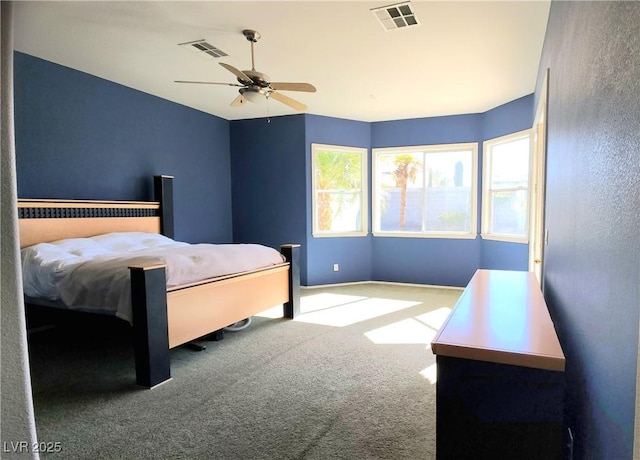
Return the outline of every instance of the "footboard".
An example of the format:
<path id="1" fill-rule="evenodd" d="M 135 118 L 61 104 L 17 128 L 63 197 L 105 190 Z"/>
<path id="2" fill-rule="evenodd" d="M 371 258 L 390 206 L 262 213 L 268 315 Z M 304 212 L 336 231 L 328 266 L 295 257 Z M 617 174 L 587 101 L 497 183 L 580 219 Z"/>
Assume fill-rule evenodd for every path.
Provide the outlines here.
<path id="1" fill-rule="evenodd" d="M 294 318 L 299 312 L 299 245 L 289 244 L 280 248 L 287 261 L 281 265 L 238 275 L 221 277 L 166 290 L 165 266 L 141 267 L 130 267 L 133 322 L 135 339 L 136 380 L 139 385 L 152 388 L 171 379 L 169 356 L 169 349 L 211 333 L 279 304 L 283 304 L 283 317 Z"/>
<path id="2" fill-rule="evenodd" d="M 186 288 L 170 290 L 167 295 L 168 337 L 170 349 L 225 327 L 261 312 L 267 308 L 289 302 L 288 281 L 289 263 L 284 265 L 239 276 L 228 277 Z"/>

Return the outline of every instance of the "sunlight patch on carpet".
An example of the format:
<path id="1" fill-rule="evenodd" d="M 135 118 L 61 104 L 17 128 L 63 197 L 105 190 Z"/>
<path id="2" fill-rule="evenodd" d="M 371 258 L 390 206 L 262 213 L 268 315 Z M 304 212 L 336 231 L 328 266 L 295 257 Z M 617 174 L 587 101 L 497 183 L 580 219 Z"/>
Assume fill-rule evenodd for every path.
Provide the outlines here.
<path id="1" fill-rule="evenodd" d="M 372 330 L 363 334 L 375 344 L 429 344 L 435 336 L 436 331 L 417 320 L 413 318 L 409 318 L 383 327 Z"/>
<path id="2" fill-rule="evenodd" d="M 448 317 L 452 309 L 448 307 L 442 307 L 437 309 L 421 315 L 416 316 L 416 319 L 422 322 L 435 330 L 439 330 L 444 323 Z"/>
<path id="3" fill-rule="evenodd" d="M 344 327 L 418 305 L 421 302 L 350 295 L 327 293 L 319 293 L 305 296 L 300 299 L 300 306 L 301 314 L 293 321 L 339 327 Z M 382 340 L 378 343 L 430 343 L 435 333 L 446 320 L 452 308 L 442 307 L 435 310 L 416 316 L 411 326 L 393 326 L 385 332 L 375 332 L 376 339 L 371 341 Z M 283 318 L 282 305 L 277 305 L 256 315 L 260 317 L 271 318 Z M 392 341 L 401 339 L 382 338 L 381 333 L 390 336 L 396 334 L 395 328 L 404 327 L 405 341 Z M 417 334 L 425 334 L 422 338 L 418 339 Z M 420 327 L 425 325 L 430 328 Z"/>
<path id="4" fill-rule="evenodd" d="M 340 306 L 367 299 L 367 296 L 360 296 L 340 294 L 324 293 L 317 293 L 319 294 L 307 295 L 300 298 L 300 308 L 301 314 Z M 282 318 L 282 305 L 278 305 L 256 315 L 257 316 L 269 318 Z"/>
<path id="5" fill-rule="evenodd" d="M 431 384 L 435 384 L 437 381 L 437 370 L 436 363 L 434 363 L 420 372 L 420 375 L 429 380 Z"/>
<path id="6" fill-rule="evenodd" d="M 315 299 L 310 295 L 301 300 L 306 301 L 304 306 L 301 305 L 302 314 L 293 321 L 339 327 L 344 327 L 418 305 L 420 302 L 375 298 L 327 294 L 319 294 L 323 299 Z"/>
<path id="7" fill-rule="evenodd" d="M 327 293 L 319 293 L 312 295 L 308 295 L 301 298 L 301 313 L 303 314 L 315 311 L 341 306 L 347 305 L 354 302 L 365 300 L 369 297 L 361 296 Z"/>

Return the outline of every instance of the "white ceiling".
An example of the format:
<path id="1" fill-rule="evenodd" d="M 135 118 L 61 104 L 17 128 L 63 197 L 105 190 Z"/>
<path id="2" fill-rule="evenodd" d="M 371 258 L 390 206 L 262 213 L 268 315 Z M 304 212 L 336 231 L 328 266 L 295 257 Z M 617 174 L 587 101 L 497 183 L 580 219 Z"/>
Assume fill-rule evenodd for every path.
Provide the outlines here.
<path id="1" fill-rule="evenodd" d="M 173 80 L 201 80 L 236 83 L 235 76 L 217 64 L 222 61 L 243 70 L 251 68 L 250 44 L 240 32 L 244 29 L 256 29 L 263 36 L 255 45 L 255 68 L 271 76 L 271 81 L 308 82 L 316 85 L 317 93 L 281 92 L 308 105 L 307 113 L 364 121 L 378 121 L 482 112 L 533 92 L 549 11 L 549 1 L 445 2 L 423 1 L 411 2 L 421 25 L 385 32 L 369 9 L 392 4 L 394 0 L 375 1 L 212 1 L 44 2 L 28 1 L 15 3 L 15 50 L 72 68 L 230 120 L 289 114 L 296 111 L 276 101 L 233 107 L 228 106 L 237 95 L 237 88 L 226 86 L 177 84 Z M 176 45 L 202 38 L 230 55 L 217 60 L 206 60 Z"/>

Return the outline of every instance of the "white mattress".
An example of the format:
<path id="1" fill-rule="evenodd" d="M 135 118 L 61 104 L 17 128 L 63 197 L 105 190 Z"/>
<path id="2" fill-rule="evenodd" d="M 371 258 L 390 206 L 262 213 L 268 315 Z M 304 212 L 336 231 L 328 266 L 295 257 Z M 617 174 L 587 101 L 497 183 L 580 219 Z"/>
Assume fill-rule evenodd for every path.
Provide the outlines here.
<path id="1" fill-rule="evenodd" d="M 131 310 L 129 266 L 156 264 L 166 264 L 167 287 L 183 285 L 204 279 L 263 268 L 283 263 L 285 258 L 275 249 L 257 244 L 191 244 L 175 241 L 162 235 L 134 232 L 104 234 L 90 238 L 77 238 L 39 244 L 21 249 L 24 292 L 29 297 L 46 299 L 50 301 L 61 301 L 69 308 L 110 312 L 131 323 Z"/>

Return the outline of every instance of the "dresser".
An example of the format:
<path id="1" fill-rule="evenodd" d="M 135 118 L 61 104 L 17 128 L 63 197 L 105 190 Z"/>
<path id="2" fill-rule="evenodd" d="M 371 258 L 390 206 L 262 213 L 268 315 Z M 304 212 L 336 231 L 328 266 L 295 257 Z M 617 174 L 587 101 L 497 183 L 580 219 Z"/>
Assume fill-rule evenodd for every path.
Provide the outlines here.
<path id="1" fill-rule="evenodd" d="M 563 459 L 563 419 L 565 358 L 547 307 L 534 274 L 530 272 L 491 270 L 477 270 L 455 306 L 431 343 L 431 347 L 437 361 L 436 446 L 438 459 Z"/>

